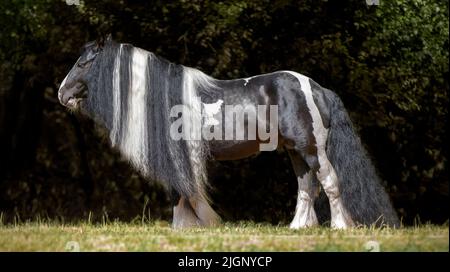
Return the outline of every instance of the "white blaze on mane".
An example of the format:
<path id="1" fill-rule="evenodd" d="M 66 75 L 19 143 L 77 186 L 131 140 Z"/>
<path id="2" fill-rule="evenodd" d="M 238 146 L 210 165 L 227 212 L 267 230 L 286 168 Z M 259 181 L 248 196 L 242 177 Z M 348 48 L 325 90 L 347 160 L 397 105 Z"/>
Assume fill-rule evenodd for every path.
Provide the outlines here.
<path id="1" fill-rule="evenodd" d="M 114 62 L 113 79 L 113 122 L 112 129 L 110 135 L 111 142 L 114 147 L 118 144 L 118 138 L 120 123 L 121 100 L 120 79 L 120 70 L 122 50 L 123 45 L 120 44 L 119 50 Z"/>
<path id="2" fill-rule="evenodd" d="M 200 97 L 198 95 L 200 89 L 205 90 L 212 89 L 216 87 L 211 77 L 196 69 L 188 67 L 183 67 L 183 92 L 182 96 L 183 104 L 190 109 L 189 110 L 190 116 L 183 116 L 183 128 L 188 130 L 186 134 L 186 142 L 190 155 L 190 160 L 194 179 L 197 185 L 198 193 L 204 197 L 206 197 L 205 193 L 203 189 L 206 182 L 206 171 L 203 159 L 203 152 L 205 152 L 202 146 L 201 133 L 202 124 L 201 123 L 201 107 L 202 105 Z"/>
<path id="3" fill-rule="evenodd" d="M 137 48 L 133 48 L 131 59 L 131 76 L 130 81 L 131 87 L 128 96 L 128 111 L 126 117 L 125 128 L 125 133 L 124 137 L 121 141 L 120 148 L 126 157 L 140 170 L 145 174 L 147 174 L 148 155 L 147 114 L 146 94 L 148 90 L 146 90 L 147 84 L 147 66 L 149 59 L 151 56 L 147 51 Z"/>

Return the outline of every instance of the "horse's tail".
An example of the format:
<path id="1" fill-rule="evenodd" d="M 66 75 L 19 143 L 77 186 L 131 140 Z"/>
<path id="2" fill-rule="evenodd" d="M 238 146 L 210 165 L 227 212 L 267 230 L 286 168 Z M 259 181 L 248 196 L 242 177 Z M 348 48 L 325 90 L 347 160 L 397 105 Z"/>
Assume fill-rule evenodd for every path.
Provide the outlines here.
<path id="1" fill-rule="evenodd" d="M 392 206 L 389 197 L 383 187 L 374 167 L 371 162 L 367 153 L 354 129 L 351 121 L 340 98 L 333 92 L 326 90 L 326 95 L 330 102 L 330 128 L 327 145 L 327 155 L 337 174 L 343 203 L 353 220 L 357 223 L 367 225 L 387 225 L 395 227 L 399 226 L 399 221 L 397 215 Z"/>

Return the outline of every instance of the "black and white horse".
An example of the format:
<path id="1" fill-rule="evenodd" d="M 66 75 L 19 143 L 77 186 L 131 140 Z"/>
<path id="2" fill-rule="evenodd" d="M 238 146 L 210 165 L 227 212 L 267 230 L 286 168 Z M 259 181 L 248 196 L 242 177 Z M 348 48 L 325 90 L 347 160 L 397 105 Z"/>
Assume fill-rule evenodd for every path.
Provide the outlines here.
<path id="1" fill-rule="evenodd" d="M 210 206 L 206 191 L 207 185 L 205 162 L 210 159 L 221 160 L 234 160 L 254 155 L 262 150 L 285 149 L 289 153 L 298 181 L 298 196 L 295 215 L 290 228 L 315 227 L 318 223 L 313 204 L 321 186 L 329 199 L 332 227 L 345 228 L 360 225 L 381 225 L 398 226 L 399 221 L 387 195 L 358 137 L 355 133 L 343 104 L 336 94 L 303 75 L 290 71 L 280 71 L 243 79 L 227 80 L 215 79 L 196 69 L 174 64 L 152 53 L 128 44 L 115 43 L 110 37 L 102 42 L 87 43 L 81 56 L 61 84 L 58 95 L 61 104 L 90 117 L 107 129 L 112 146 L 116 147 L 144 177 L 164 183 L 171 193 L 174 202 L 173 227 L 210 226 L 219 223 L 220 219 Z M 236 117 L 230 125 L 226 108 L 233 109 L 232 115 Z M 184 137 L 194 131 L 202 133 L 201 137 Z M 173 111 L 180 106 L 184 111 Z M 234 120 L 244 116 L 240 123 Z M 230 130 L 234 138 L 227 135 Z"/>

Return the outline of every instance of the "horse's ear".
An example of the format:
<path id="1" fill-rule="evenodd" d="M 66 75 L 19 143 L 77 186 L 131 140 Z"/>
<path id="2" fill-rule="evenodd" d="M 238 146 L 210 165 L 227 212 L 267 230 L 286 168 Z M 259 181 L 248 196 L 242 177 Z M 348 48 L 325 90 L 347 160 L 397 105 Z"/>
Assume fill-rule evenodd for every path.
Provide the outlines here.
<path id="1" fill-rule="evenodd" d="M 112 36 L 110 32 L 109 34 L 100 36 L 96 41 L 97 45 L 98 48 L 102 48 L 104 47 L 106 43 L 108 43 L 112 41 Z"/>
<path id="2" fill-rule="evenodd" d="M 110 42 L 112 42 L 112 33 L 111 35 L 110 33 L 105 36 L 106 35 L 103 35 L 99 38 L 96 40 L 97 47 L 100 49 L 102 49 L 105 45 L 106 44 Z"/>
<path id="3" fill-rule="evenodd" d="M 110 33 L 106 35 L 106 42 L 111 42 L 112 40 L 112 34 Z"/>
<path id="4" fill-rule="evenodd" d="M 106 37 L 103 36 L 99 37 L 96 41 L 97 48 L 103 48 L 105 44 L 105 38 Z"/>

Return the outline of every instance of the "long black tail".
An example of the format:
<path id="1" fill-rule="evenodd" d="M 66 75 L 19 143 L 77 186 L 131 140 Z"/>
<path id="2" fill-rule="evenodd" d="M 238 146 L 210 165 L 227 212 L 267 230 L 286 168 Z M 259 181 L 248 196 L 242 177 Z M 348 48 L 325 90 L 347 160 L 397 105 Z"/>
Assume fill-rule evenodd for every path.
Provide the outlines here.
<path id="1" fill-rule="evenodd" d="M 330 126 L 331 126 L 328 138 L 327 149 L 327 155 L 334 168 L 338 176 L 343 204 L 346 207 L 352 218 L 357 223 L 367 225 L 375 224 L 380 225 L 399 226 L 399 221 L 397 215 L 392 206 L 388 195 L 383 187 L 374 167 L 371 162 L 367 153 L 353 127 L 352 123 L 340 98 L 333 92 L 326 90 L 326 95 L 330 102 Z"/>

